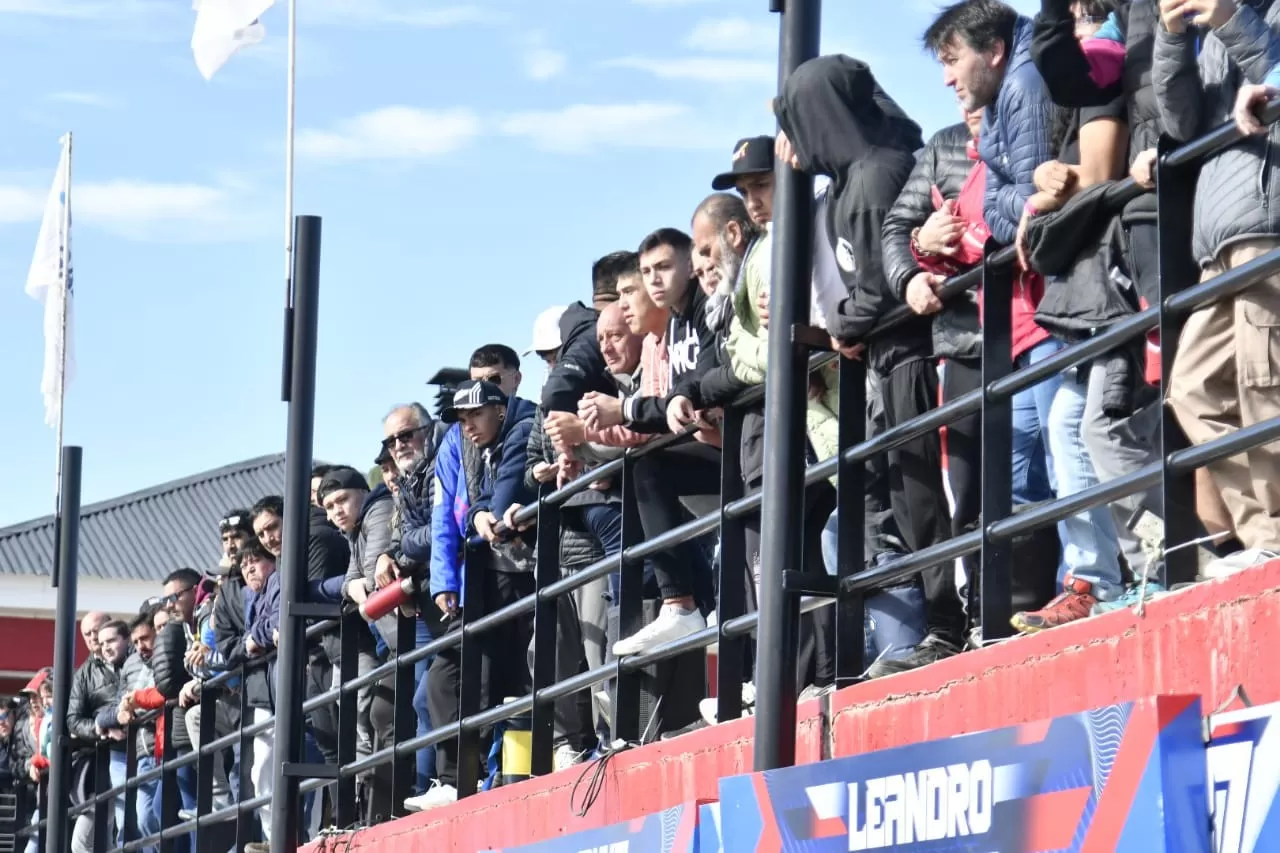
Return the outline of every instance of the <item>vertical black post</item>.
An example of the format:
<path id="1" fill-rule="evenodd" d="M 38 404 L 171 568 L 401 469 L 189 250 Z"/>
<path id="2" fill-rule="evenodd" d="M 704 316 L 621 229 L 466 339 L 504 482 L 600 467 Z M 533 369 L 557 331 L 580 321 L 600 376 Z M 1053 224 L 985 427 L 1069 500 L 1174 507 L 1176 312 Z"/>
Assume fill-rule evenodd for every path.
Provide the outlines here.
<path id="1" fill-rule="evenodd" d="M 181 799 L 178 782 L 178 770 L 171 767 L 170 762 L 176 751 L 174 740 L 174 728 L 175 720 L 172 706 L 167 704 L 162 712 L 164 727 L 164 737 L 160 748 L 163 753 L 161 764 L 161 829 L 178 825 Z M 178 840 L 174 837 L 162 838 L 159 848 L 162 853 L 174 853 Z"/>
<path id="2" fill-rule="evenodd" d="M 312 467 L 321 234 L 321 218 L 301 215 L 295 219 L 293 358 L 286 452 L 285 511 L 282 546 L 281 607 L 280 632 L 276 672 L 277 684 L 274 738 L 271 845 L 276 853 L 295 853 L 298 843 L 299 819 L 299 777 L 286 772 L 286 765 L 300 763 L 304 719 L 302 711 L 306 619 L 293 615 L 293 607 L 305 600 L 304 580 L 306 576 L 309 534 L 310 472 Z"/>
<path id="3" fill-rule="evenodd" d="M 102 795 L 112 788 L 110 776 L 110 752 L 109 741 L 100 740 L 95 749 L 94 774 L 94 805 L 91 813 L 94 821 L 92 845 L 93 853 L 107 853 L 109 839 L 114 847 L 114 839 L 112 823 L 114 804 L 114 799 Z"/>
<path id="4" fill-rule="evenodd" d="M 226 824 L 201 827 L 199 820 L 213 811 L 214 761 L 222 761 L 224 753 L 220 750 L 211 750 L 207 746 L 217 738 L 216 726 L 218 702 L 222 701 L 222 687 L 203 686 L 199 700 L 200 714 L 199 737 L 201 746 L 197 763 L 197 826 L 196 831 L 197 853 L 218 853 L 215 841 L 222 834 L 218 831 Z"/>
<path id="5" fill-rule="evenodd" d="M 761 509 L 761 586 L 756 665 L 757 706 L 754 759 L 756 771 L 794 764 L 796 712 L 796 678 L 799 620 L 799 597 L 783 591 L 783 575 L 788 566 L 802 566 L 806 411 L 808 348 L 793 337 L 792 328 L 809 320 L 813 234 L 813 179 L 780 160 L 775 166 L 776 182 L 772 282 L 770 302 L 769 370 L 766 377 L 765 434 L 766 446 Z M 781 12 L 779 86 L 799 65 L 818 54 L 822 0 L 771 0 L 771 11 Z"/>
<path id="6" fill-rule="evenodd" d="M 725 507 L 742 497 L 744 492 L 740 454 L 743 414 L 738 408 L 727 407 L 721 425 L 722 445 L 721 466 L 720 540 L 717 617 L 719 635 L 716 661 L 717 721 L 722 722 L 740 717 L 742 712 L 742 690 L 744 675 L 745 636 L 729 637 L 724 634 L 723 627 L 726 622 L 746 614 L 747 584 L 751 582 L 746 551 L 746 527 L 742 518 L 730 518 L 725 512 Z"/>
<path id="7" fill-rule="evenodd" d="M 139 840 L 139 829 L 137 819 L 137 787 L 131 784 L 138 774 L 137 767 L 137 746 L 142 726 L 132 722 L 125 727 L 126 737 L 126 771 L 125 778 L 128 786 L 124 795 L 125 801 L 125 826 L 123 832 L 123 837 L 126 842 Z"/>
<path id="8" fill-rule="evenodd" d="M 351 609 L 342 616 L 340 633 L 341 647 L 341 656 L 338 667 L 340 685 L 346 685 L 358 677 L 359 632 L 368 632 L 367 625 L 356 610 Z M 356 691 L 343 690 L 338 697 L 338 762 L 340 770 L 357 759 L 357 705 L 358 695 Z M 340 773 L 335 789 L 336 826 L 347 827 L 354 825 L 358 819 L 357 800 L 357 784 L 355 775 L 344 775 Z"/>
<path id="9" fill-rule="evenodd" d="M 238 767 L 240 799 L 249 799 L 248 793 L 253 791 L 252 773 L 253 761 L 254 736 L 245 734 L 245 728 L 253 723 L 253 709 L 248 705 L 247 694 L 244 688 L 248 668 L 243 662 L 239 667 L 237 682 L 239 686 L 238 692 L 239 702 L 239 752 L 240 758 Z M 255 813 L 237 809 L 236 826 L 236 850 L 243 850 L 246 844 L 255 840 Z"/>
<path id="10" fill-rule="evenodd" d="M 54 730 L 47 797 L 46 851 L 71 850 L 71 829 L 68 817 L 72 779 L 70 738 L 66 723 L 70 692 L 74 669 L 74 654 L 76 639 L 78 548 L 79 539 L 82 449 L 76 445 L 63 448 L 61 475 L 61 510 L 56 560 L 59 570 L 56 603 L 54 669 Z"/>
<path id="11" fill-rule="evenodd" d="M 983 341 L 981 367 L 983 388 L 981 442 L 981 510 L 982 538 L 980 568 L 981 626 L 984 642 L 1009 636 L 1012 628 L 1012 550 L 1009 542 L 993 542 L 986 533 L 990 525 L 1012 513 L 1012 398 L 996 400 L 989 396 L 989 384 L 1012 373 L 1011 310 L 1013 269 L 1010 263 L 994 264 L 990 259 L 1002 246 L 994 240 L 989 240 L 984 254 L 983 271 Z"/>
<path id="12" fill-rule="evenodd" d="M 463 721 L 482 710 L 482 670 L 485 652 L 483 646 L 484 638 L 476 634 L 468 635 L 465 629 L 468 622 L 479 618 L 486 613 L 485 588 L 485 577 L 492 570 L 492 551 L 487 543 L 477 546 L 467 545 L 464 564 L 462 598 L 464 602 L 461 619 L 463 635 L 460 650 L 459 701 L 459 720 Z M 480 780 L 479 771 L 481 755 L 479 731 L 459 727 L 457 752 L 456 791 L 459 799 L 475 794 Z M 492 704 L 496 699 L 492 695 L 487 698 Z M 433 725 L 440 726 L 442 722 L 433 720 Z M 503 697 L 495 697 L 499 703 Z"/>
<path id="13" fill-rule="evenodd" d="M 556 680 L 557 642 L 558 600 L 535 598 L 532 685 L 535 701 L 531 716 L 531 776 L 551 774 L 553 767 L 552 757 L 554 738 L 554 704 L 537 703 L 536 698 L 538 691 L 551 686 Z M 543 484 L 540 489 L 537 522 L 537 557 L 535 573 L 535 594 L 559 579 L 561 526 L 559 506 L 549 505 L 541 500 L 554 490 L 552 484 Z M 578 701 L 575 695 L 559 701 L 566 704 Z M 519 649 L 512 649 L 510 654 L 518 654 Z"/>
<path id="14" fill-rule="evenodd" d="M 397 745 L 416 736 L 417 730 L 417 718 L 413 703 L 416 686 L 414 664 L 400 664 L 399 657 L 416 646 L 416 629 L 417 617 L 408 617 L 400 612 L 397 622 L 397 667 L 394 679 L 393 730 L 393 743 Z M 398 817 L 408 814 L 403 807 L 404 801 L 413 795 L 416 779 L 416 752 L 411 757 L 393 756 L 391 767 L 392 815 Z M 318 801 L 314 808 L 320 808 Z"/>
<path id="15" fill-rule="evenodd" d="M 864 361 L 841 359 L 839 374 L 839 459 L 837 489 L 837 572 L 840 582 L 856 574 L 866 564 L 865 519 L 866 489 L 866 462 L 848 464 L 843 461 L 845 451 L 866 441 L 867 423 L 866 365 Z M 865 597 L 862 592 L 846 593 L 841 582 L 836 607 L 836 687 L 840 688 L 853 683 L 865 669 Z"/>
<path id="16" fill-rule="evenodd" d="M 629 456 L 624 464 L 622 518 L 622 549 L 618 556 L 620 573 L 617 628 L 615 639 L 632 635 L 644 627 L 643 599 L 643 564 L 629 566 L 624 558 L 627 551 L 644 539 L 634 488 L 633 473 L 634 462 Z M 612 703 L 612 737 L 630 742 L 638 742 L 642 734 L 641 711 L 641 689 L 644 675 L 638 671 L 620 672 L 616 680 L 615 694 Z"/>
<path id="17" fill-rule="evenodd" d="M 1192 243 L 1192 212 L 1199 165 L 1171 166 L 1165 164 L 1165 155 L 1177 146 L 1168 137 L 1161 137 L 1156 170 L 1157 192 L 1157 225 L 1160 293 L 1159 327 L 1161 348 L 1161 400 L 1168 400 L 1170 377 L 1184 318 L 1172 315 L 1164 307 L 1167 298 L 1197 283 L 1197 268 L 1190 251 Z M 1160 439 L 1162 461 L 1161 495 L 1164 513 L 1165 551 L 1190 540 L 1201 526 L 1196 510 L 1195 472 L 1177 472 L 1168 465 L 1169 454 L 1189 446 L 1170 406 L 1163 406 Z M 1199 569 L 1196 548 L 1183 547 L 1166 554 L 1162 581 L 1166 585 L 1194 581 Z"/>

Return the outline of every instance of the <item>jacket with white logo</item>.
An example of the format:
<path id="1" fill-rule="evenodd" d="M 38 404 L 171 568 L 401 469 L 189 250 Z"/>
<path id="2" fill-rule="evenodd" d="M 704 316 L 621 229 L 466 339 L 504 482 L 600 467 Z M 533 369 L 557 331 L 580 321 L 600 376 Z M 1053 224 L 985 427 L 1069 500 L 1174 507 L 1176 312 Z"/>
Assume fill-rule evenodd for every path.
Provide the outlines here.
<path id="1" fill-rule="evenodd" d="M 700 382 L 703 375 L 716 366 L 716 336 L 705 321 L 707 297 L 696 281 L 690 281 L 687 302 L 682 310 L 671 309 L 666 340 L 669 363 L 669 393 L 662 397 L 639 395 L 632 396 L 624 401 L 623 414 L 627 426 L 635 432 L 656 433 L 668 431 L 666 413 L 669 402 L 677 396 L 687 397 L 697 409 L 705 408 Z"/>

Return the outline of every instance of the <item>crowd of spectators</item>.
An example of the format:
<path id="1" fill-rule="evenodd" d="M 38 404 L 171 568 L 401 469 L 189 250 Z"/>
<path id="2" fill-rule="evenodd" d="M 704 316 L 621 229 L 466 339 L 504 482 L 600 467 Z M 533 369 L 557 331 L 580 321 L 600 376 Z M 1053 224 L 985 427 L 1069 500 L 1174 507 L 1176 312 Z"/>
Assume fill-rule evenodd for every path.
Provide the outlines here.
<path id="1" fill-rule="evenodd" d="M 1280 159 L 1253 112 L 1280 81 L 1280 4 L 1261 0 L 1047 0 L 1034 22 L 997 0 L 962 0 L 938 13 L 922 40 L 958 100 L 956 122 L 927 138 L 861 60 L 839 55 L 810 60 L 789 77 L 773 106 L 780 132 L 741 140 L 684 229 L 664 226 L 595 262 L 583 302 L 549 308 L 535 319 L 530 351 L 549 371 L 542 389 L 522 389 L 522 358 L 510 345 L 486 344 L 470 354 L 469 375 L 437 417 L 417 402 L 395 406 L 384 419 L 376 472 L 320 465 L 314 473 L 306 586 L 311 597 L 361 608 L 380 589 L 409 580 L 407 600 L 360 632 L 358 671 L 365 674 L 401 652 L 399 620 L 412 618 L 418 645 L 457 629 L 461 611 L 491 612 L 534 592 L 537 525 L 516 519 L 546 485 L 561 485 L 664 433 L 691 432 L 691 440 L 638 456 L 631 477 L 602 479 L 564 503 L 559 514 L 558 571 L 569 574 L 622 550 L 624 488 L 632 492 L 644 538 L 657 537 L 718 505 L 723 455 L 735 454 L 746 490 L 761 485 L 766 451 L 762 402 L 743 406 L 740 444 L 722 446 L 723 408 L 766 378 L 775 160 L 829 180 L 817 199 L 810 318 L 842 358 L 865 361 L 869 438 L 982 386 L 982 290 L 942 302 L 942 282 L 981 263 L 988 240 L 1015 244 L 1011 355 L 1017 368 L 1034 364 L 1157 301 L 1159 293 L 1155 197 L 1112 192 L 1126 176 L 1151 191 L 1158 137 L 1186 141 L 1233 117 L 1251 136 L 1210 158 L 1199 175 L 1188 257 L 1207 280 L 1280 246 Z M 282 499 L 270 496 L 221 520 L 224 560 L 210 573 L 180 567 L 129 622 L 90 612 L 80 622 L 90 657 L 75 673 L 67 724 L 86 768 L 92 745 L 109 740 L 112 783 L 124 780 L 127 725 L 137 713 L 178 701 L 174 749 L 198 746 L 201 682 L 273 650 L 279 632 Z M 1142 468 L 1160 452 L 1159 340 L 1151 336 L 1059 373 L 1013 397 L 1012 489 L 1017 508 L 1065 497 Z M 814 483 L 804 498 L 805 571 L 838 573 L 837 558 L 870 567 L 937 544 L 979 524 L 982 416 L 975 414 L 865 461 L 865 554 L 837 554 L 834 483 Z M 1156 490 L 1080 512 L 1015 545 L 1016 632 L 1032 634 L 1162 595 L 1163 509 Z M 556 677 L 566 677 L 701 631 L 716 612 L 717 583 L 743 583 L 750 603 L 782 591 L 759 588 L 760 521 L 748 519 L 744 564 L 722 566 L 713 536 L 655 553 L 639 567 L 650 618 L 640 631 L 619 637 L 611 615 L 622 581 L 615 573 L 558 600 Z M 1200 444 L 1278 414 L 1280 292 L 1273 278 L 1189 316 L 1169 380 L 1171 408 L 1190 441 Z M 981 644 L 974 564 L 939 564 L 865 599 L 869 679 L 924 666 Z M 1197 477 L 1201 578 L 1219 577 L 1273 557 L 1280 546 L 1280 498 L 1274 446 L 1212 464 Z M 417 793 L 403 804 L 392 801 L 391 765 L 370 772 L 360 788 L 366 822 L 454 802 L 460 773 L 455 740 L 417 753 Z M 49 672 L 41 672 L 0 724 L 17 783 L 38 782 L 48 763 Z M 489 708 L 531 690 L 531 616 L 485 634 L 480 703 Z M 611 736 L 612 697 L 606 689 L 561 700 L 554 710 L 556 770 L 590 759 Z M 457 647 L 420 662 L 414 676 L 418 734 L 458 720 L 461 658 Z M 717 721 L 697 666 L 662 680 L 658 732 L 668 738 Z M 833 685 L 836 636 L 832 607 L 805 617 L 797 689 L 809 697 Z M 806 418 L 810 461 L 838 452 L 838 364 L 810 375 Z M 273 734 L 256 735 L 251 756 L 230 749 L 214 766 L 214 808 L 240 798 L 241 761 L 257 795 L 270 794 Z M 255 721 L 274 713 L 276 673 L 271 666 L 251 668 L 217 702 L 219 736 L 237 728 L 242 690 Z M 381 750 L 394 737 L 394 677 L 360 692 L 357 727 L 360 754 Z M 308 646 L 307 696 L 336 685 L 342 646 L 331 637 Z M 312 761 L 337 761 L 337 710 L 309 713 L 305 744 Z M 478 603 L 462 601 L 466 540 L 477 535 L 492 546 Z M 145 835 L 160 826 L 156 781 L 139 790 L 137 825 Z M 164 734 L 153 724 L 138 729 L 139 770 L 160 760 Z M 902 303 L 914 317 L 887 336 L 868 333 Z M 183 810 L 195 809 L 194 767 L 178 773 Z M 333 804 L 304 803 L 311 836 Z M 75 797 L 87 795 L 93 774 L 80 772 Z M 274 803 L 259 812 L 265 834 Z"/>

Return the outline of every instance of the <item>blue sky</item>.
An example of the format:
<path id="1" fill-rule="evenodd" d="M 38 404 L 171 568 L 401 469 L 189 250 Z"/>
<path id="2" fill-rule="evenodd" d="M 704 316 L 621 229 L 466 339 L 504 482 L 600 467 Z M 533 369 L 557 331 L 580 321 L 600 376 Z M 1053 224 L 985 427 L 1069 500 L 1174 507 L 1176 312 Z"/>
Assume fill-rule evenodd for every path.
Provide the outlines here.
<path id="1" fill-rule="evenodd" d="M 778 20 L 761 0 L 299 0 L 296 211 L 324 217 L 316 456 L 368 467 L 378 447 L 381 417 L 392 403 L 426 397 L 425 379 L 441 365 L 463 365 L 473 347 L 495 340 L 525 349 L 538 311 L 588 295 L 590 261 L 663 225 L 683 227 L 739 137 L 773 131 L 766 104 L 774 89 Z M 278 400 L 283 272 L 284 1 L 266 15 L 267 40 L 237 56 L 208 84 L 195 69 L 188 46 L 194 17 L 186 0 L 0 0 L 0 91 L 8 119 L 0 143 L 0 451 L 11 487 L 0 491 L 0 527 L 51 511 L 55 433 L 43 424 L 41 307 L 22 292 L 62 132 L 76 132 L 74 204 L 78 376 L 68 390 L 66 440 L 85 447 L 84 500 L 90 502 L 284 448 L 286 409 Z M 929 133 L 955 120 L 954 100 L 917 41 L 935 5 L 927 0 L 827 0 L 822 49 L 868 60 L 886 88 Z M 523 392 L 535 397 L 542 372 L 530 365 Z"/>

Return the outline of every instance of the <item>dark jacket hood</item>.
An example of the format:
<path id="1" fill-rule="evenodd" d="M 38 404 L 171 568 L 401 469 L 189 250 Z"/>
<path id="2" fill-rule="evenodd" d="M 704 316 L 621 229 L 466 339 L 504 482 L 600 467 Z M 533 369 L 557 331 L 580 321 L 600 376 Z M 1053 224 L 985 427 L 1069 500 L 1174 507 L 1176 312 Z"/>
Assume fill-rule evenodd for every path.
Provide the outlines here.
<path id="1" fill-rule="evenodd" d="M 777 119 L 793 144 L 803 170 L 838 179 L 850 165 L 863 157 L 874 147 L 891 147 L 913 152 L 924 146 L 921 130 L 879 85 L 867 64 L 849 56 L 836 55 L 816 58 L 803 64 L 786 80 L 776 105 Z"/>
<path id="2" fill-rule="evenodd" d="M 537 414 L 537 405 L 526 399 L 518 397 L 512 397 L 508 403 L 506 416 L 494 445 L 502 445 L 514 426 L 523 421 L 533 421 Z"/>

